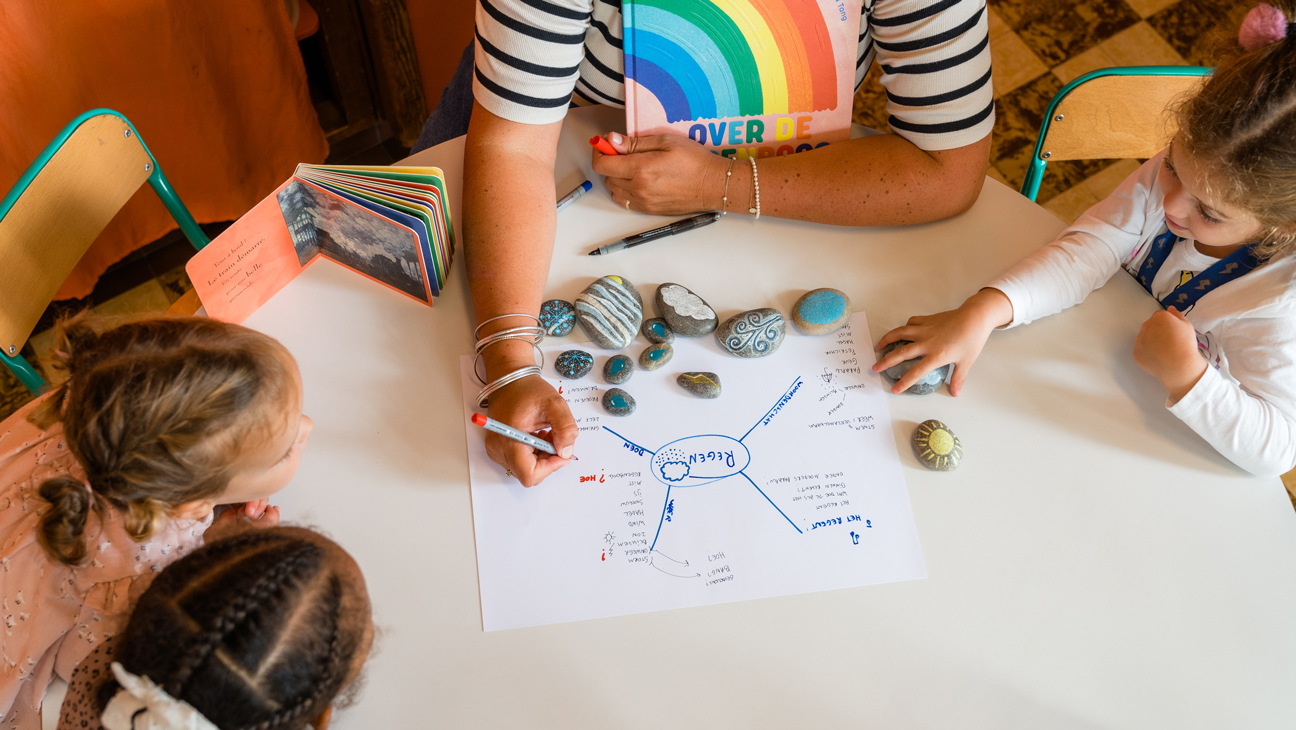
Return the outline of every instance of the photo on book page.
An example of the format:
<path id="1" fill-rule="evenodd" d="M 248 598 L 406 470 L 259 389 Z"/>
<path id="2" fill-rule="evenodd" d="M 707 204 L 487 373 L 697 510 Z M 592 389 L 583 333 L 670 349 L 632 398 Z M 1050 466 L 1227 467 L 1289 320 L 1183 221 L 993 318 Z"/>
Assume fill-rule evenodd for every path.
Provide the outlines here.
<path id="1" fill-rule="evenodd" d="M 431 302 L 427 279 L 420 262 L 420 246 L 418 238 L 407 228 L 303 181 L 294 178 L 277 196 L 278 201 L 300 262 L 304 266 L 316 255 L 321 254 L 365 275 L 424 302 Z"/>

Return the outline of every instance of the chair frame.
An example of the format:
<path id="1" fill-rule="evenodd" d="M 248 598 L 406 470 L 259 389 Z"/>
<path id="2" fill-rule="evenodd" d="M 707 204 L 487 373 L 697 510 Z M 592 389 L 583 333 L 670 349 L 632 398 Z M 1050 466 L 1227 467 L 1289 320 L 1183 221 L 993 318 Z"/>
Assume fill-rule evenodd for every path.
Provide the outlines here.
<path id="1" fill-rule="evenodd" d="M 1020 193 L 1035 202 L 1048 159 L 1048 152 L 1044 150 L 1051 124 L 1056 120 L 1057 109 L 1066 96 L 1078 87 L 1097 78 L 1115 76 L 1208 76 L 1215 70 L 1211 67 L 1191 66 L 1127 66 L 1101 69 L 1082 75 L 1064 86 L 1054 97 L 1047 108 Z"/>
<path id="2" fill-rule="evenodd" d="M 81 114 L 71 122 L 47 145 L 0 202 L 0 220 L 4 219 L 33 181 L 62 148 L 71 135 L 83 124 L 92 118 L 108 115 L 117 117 L 124 123 L 151 161 L 147 182 L 159 197 L 186 237 L 196 250 L 200 250 L 210 242 L 188 210 L 181 201 L 163 172 L 155 157 L 131 122 L 122 114 L 112 109 L 96 108 Z M 0 351 L 0 360 L 33 394 L 39 394 L 46 384 L 44 379 L 19 353 L 16 347 L 12 347 L 10 352 Z"/>

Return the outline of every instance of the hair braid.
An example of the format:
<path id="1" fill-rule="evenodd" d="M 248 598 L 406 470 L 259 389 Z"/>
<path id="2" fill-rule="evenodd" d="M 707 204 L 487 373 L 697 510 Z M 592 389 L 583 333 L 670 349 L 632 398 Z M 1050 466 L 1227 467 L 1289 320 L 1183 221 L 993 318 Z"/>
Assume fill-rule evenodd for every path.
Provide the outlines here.
<path id="1" fill-rule="evenodd" d="M 322 551 L 315 545 L 304 543 L 295 546 L 273 567 L 260 577 L 247 592 L 236 597 L 217 618 L 209 630 L 197 636 L 171 676 L 166 680 L 165 690 L 174 697 L 179 697 L 185 685 L 198 667 L 216 650 L 228 634 L 237 629 L 250 612 L 254 611 L 264 601 L 281 592 L 289 581 L 305 568 L 316 568 L 322 557 Z"/>
<path id="2" fill-rule="evenodd" d="M 270 718 L 255 725 L 249 726 L 243 730 L 273 730 L 293 721 L 314 709 L 321 700 L 331 700 L 333 692 L 332 686 L 342 673 L 343 666 L 341 632 L 335 621 L 330 638 L 329 650 L 326 656 L 323 672 L 315 686 L 315 691 L 289 710 L 277 713 Z"/>
<path id="3" fill-rule="evenodd" d="M 45 429 L 61 423 L 68 450 L 82 467 L 96 500 L 71 499 L 62 488 L 50 487 L 50 507 L 41 518 L 42 545 L 51 558 L 72 566 L 84 558 L 85 548 L 75 527 L 85 522 L 88 504 L 121 512 L 128 535 L 140 542 L 150 537 L 163 523 L 172 507 L 199 500 L 215 499 L 228 488 L 232 468 L 245 448 L 275 433 L 290 415 L 299 396 L 289 353 L 278 343 L 264 335 L 242 327 L 203 318 L 151 318 L 111 327 L 102 319 L 84 313 L 57 323 L 55 357 L 47 364 L 68 377 L 31 415 L 32 422 Z"/>

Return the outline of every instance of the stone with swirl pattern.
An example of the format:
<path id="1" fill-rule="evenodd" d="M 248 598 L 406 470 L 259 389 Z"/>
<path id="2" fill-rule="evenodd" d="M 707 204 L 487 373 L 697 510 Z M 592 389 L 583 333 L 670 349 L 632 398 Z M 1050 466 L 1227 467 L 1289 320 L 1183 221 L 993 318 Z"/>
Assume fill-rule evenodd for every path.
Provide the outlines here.
<path id="1" fill-rule="evenodd" d="M 786 323 L 780 312 L 772 308 L 761 308 L 743 312 L 728 319 L 716 329 L 716 337 L 722 348 L 738 357 L 751 358 L 764 357 L 773 354 L 782 343 L 786 332 Z"/>

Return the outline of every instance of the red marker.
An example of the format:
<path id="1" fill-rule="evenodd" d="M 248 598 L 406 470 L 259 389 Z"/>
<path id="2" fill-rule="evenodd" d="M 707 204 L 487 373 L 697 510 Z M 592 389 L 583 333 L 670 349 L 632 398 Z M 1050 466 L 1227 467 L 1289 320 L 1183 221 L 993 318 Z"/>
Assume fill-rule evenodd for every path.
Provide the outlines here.
<path id="1" fill-rule="evenodd" d="M 606 155 L 618 155 L 618 153 L 612 145 L 602 137 L 596 135 L 589 140 L 589 143 L 596 149 Z"/>

